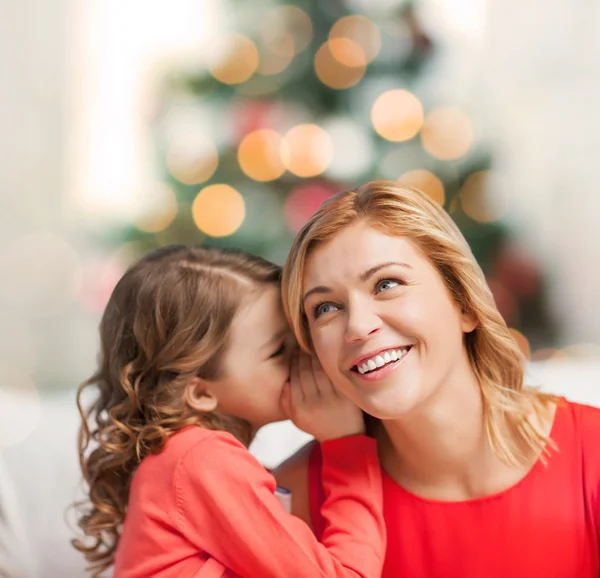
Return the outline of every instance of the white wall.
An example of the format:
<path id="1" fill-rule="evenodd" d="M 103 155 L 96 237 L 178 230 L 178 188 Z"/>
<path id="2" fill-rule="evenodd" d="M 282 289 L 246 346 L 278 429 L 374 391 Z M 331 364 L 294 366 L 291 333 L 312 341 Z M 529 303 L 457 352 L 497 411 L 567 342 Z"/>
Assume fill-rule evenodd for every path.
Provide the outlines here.
<path id="1" fill-rule="evenodd" d="M 564 328 L 564 343 L 589 342 L 600 343 L 600 308 L 597 301 L 600 291 L 600 165 L 600 34 L 600 3 L 589 0 L 570 2 L 563 0 L 487 0 L 488 10 L 484 76 L 489 107 L 487 119 L 495 134 L 496 154 L 513 187 L 512 191 L 523 232 L 545 263 L 552 276 L 551 299 Z"/>

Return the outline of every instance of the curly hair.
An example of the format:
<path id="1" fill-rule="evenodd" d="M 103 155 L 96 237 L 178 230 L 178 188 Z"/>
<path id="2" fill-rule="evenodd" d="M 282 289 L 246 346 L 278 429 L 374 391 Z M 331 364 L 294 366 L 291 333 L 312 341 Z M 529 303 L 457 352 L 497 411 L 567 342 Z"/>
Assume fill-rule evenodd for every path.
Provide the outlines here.
<path id="1" fill-rule="evenodd" d="M 472 313 L 478 321 L 476 329 L 465 336 L 465 344 L 472 369 L 478 379 L 484 403 L 484 418 L 488 438 L 498 457 L 510 465 L 526 463 L 532 452 L 542 452 L 542 461 L 555 445 L 531 416 L 531 407 L 537 416 L 544 414 L 550 405 L 558 401 L 558 397 L 524 386 L 524 360 L 516 342 L 499 312 L 484 276 L 460 230 L 440 205 L 418 190 L 390 181 L 374 181 L 355 189 L 336 194 L 322 205 L 305 224 L 294 241 L 284 268 L 282 280 L 282 296 L 287 317 L 301 347 L 313 353 L 312 344 L 306 316 L 303 311 L 301 293 L 306 262 L 312 251 L 358 220 L 364 219 L 375 228 L 389 235 L 408 237 L 421 249 L 440 274 L 454 300 L 464 312 Z"/>
<path id="2" fill-rule="evenodd" d="M 78 523 L 86 537 L 73 539 L 73 547 L 85 554 L 94 578 L 99 576 L 113 564 L 121 529 L 127 509 L 129 489 L 136 469 L 145 456 L 161 452 L 169 436 L 190 425 L 229 431 L 247 446 L 251 442 L 252 430 L 248 422 L 214 412 L 201 414 L 186 403 L 184 392 L 190 378 L 214 379 L 220 377 L 220 363 L 227 346 L 231 323 L 243 299 L 251 292 L 267 285 L 279 283 L 281 271 L 279 267 L 259 257 L 237 250 L 173 245 L 153 251 L 129 268 L 114 289 L 100 323 L 100 352 L 98 370 L 78 388 L 77 403 L 82 420 L 78 440 L 79 459 L 89 498 L 75 505 L 79 512 Z M 90 388 L 96 393 L 93 401 L 88 398 Z"/>

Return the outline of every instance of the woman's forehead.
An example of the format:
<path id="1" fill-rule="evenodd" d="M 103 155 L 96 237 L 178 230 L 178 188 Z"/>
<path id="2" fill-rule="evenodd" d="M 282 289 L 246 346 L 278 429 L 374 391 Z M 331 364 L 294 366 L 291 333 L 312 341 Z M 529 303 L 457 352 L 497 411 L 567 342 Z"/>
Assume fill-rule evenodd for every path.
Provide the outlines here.
<path id="1" fill-rule="evenodd" d="M 395 262 L 414 266 L 417 261 L 425 259 L 414 243 L 406 237 L 388 235 L 368 225 L 360 225 L 346 228 L 331 239 L 313 248 L 306 261 L 303 284 L 315 283 L 320 284 L 326 281 L 347 279 L 360 276 L 365 272 L 384 263 L 390 263 Z"/>

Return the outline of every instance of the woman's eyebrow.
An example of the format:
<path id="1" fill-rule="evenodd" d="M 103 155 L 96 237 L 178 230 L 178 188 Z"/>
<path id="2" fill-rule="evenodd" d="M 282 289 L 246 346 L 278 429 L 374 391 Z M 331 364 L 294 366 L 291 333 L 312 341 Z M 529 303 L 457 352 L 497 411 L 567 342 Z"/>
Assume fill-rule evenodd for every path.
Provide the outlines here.
<path id="1" fill-rule="evenodd" d="M 379 264 L 358 275 L 358 279 L 363 283 L 380 270 L 386 267 L 394 265 L 412 269 L 411 265 L 401 262 L 392 261 Z M 332 292 L 332 289 L 326 286 L 321 285 L 310 289 L 304 295 L 302 299 L 303 304 L 307 298 L 313 294 L 327 294 Z"/>
<path id="2" fill-rule="evenodd" d="M 388 261 L 390 262 L 385 262 L 372 267 L 363 273 L 358 276 L 358 279 L 363 283 L 380 270 L 386 267 L 394 265 L 404 267 L 409 269 L 413 269 L 410 265 L 406 263 L 393 261 Z"/>
<path id="3" fill-rule="evenodd" d="M 303 304 L 310 295 L 315 294 L 324 294 L 331 293 L 332 289 L 328 287 L 324 286 L 316 286 L 305 293 L 302 299 Z"/>

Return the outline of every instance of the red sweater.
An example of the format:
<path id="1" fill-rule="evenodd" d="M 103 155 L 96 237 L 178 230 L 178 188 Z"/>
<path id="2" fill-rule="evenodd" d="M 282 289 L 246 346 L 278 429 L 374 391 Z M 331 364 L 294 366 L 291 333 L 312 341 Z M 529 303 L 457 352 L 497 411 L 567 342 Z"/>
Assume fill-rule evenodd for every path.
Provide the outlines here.
<path id="1" fill-rule="evenodd" d="M 385 550 L 385 526 L 382 514 L 381 478 L 375 441 L 365 436 L 355 436 L 323 443 L 323 486 L 326 496 L 323 506 L 323 515 L 329 522 L 320 544 L 305 523 L 284 511 L 274 494 L 276 481 L 232 435 L 191 426 L 171 437 L 162 453 L 144 458 L 133 479 L 127 513 L 117 551 L 113 578 L 211 578 L 237 576 L 251 578 L 307 578 L 330 577 L 375 578 L 380 576 Z"/>
<path id="2" fill-rule="evenodd" d="M 388 546 L 382 578 L 410 577 L 417 578 L 598 578 L 600 574 L 599 556 L 600 536 L 600 409 L 564 401 L 558 408 L 550 437 L 558 444 L 559 452 L 553 452 L 546 467 L 539 461 L 521 481 L 509 489 L 492 496 L 461 502 L 445 502 L 423 499 L 406 491 L 385 474 L 383 478 L 384 504 Z M 320 479 L 320 452 L 316 443 L 309 467 L 309 488 L 311 503 L 311 515 L 317 536 L 322 532 L 322 521 L 318 509 L 322 500 Z"/>

